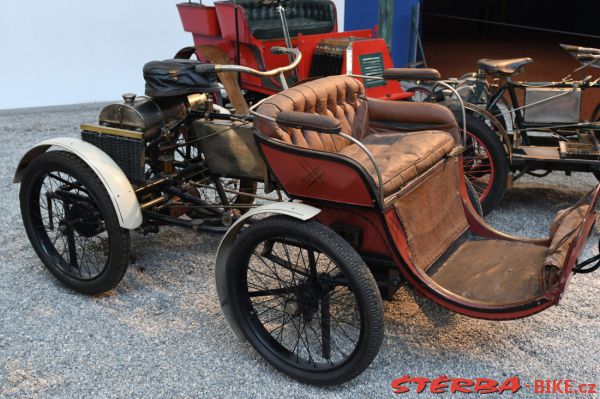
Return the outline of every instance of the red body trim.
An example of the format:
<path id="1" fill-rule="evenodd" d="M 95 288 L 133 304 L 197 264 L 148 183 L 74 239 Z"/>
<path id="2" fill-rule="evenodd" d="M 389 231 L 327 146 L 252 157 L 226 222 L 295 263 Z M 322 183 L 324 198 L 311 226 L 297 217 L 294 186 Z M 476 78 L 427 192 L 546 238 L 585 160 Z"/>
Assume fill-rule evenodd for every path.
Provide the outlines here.
<path id="1" fill-rule="evenodd" d="M 337 160 L 304 155 L 298 149 L 295 154 L 260 142 L 261 149 L 268 163 L 269 167 L 287 194 L 297 198 L 322 200 L 360 206 L 373 207 L 374 202 L 369 189 L 363 178 L 355 168 L 351 166 L 350 161 L 342 162 Z"/>
<path id="2" fill-rule="evenodd" d="M 195 46 L 216 45 L 222 48 L 233 62 L 236 58 L 236 42 L 235 9 L 233 3 L 216 2 L 214 6 L 202 6 L 198 4 L 183 3 L 177 5 L 185 32 L 192 33 Z M 361 30 L 346 32 L 338 32 L 337 21 L 331 33 L 311 35 L 300 35 L 292 38 L 292 45 L 302 51 L 303 59 L 297 69 L 300 81 L 308 79 L 313 56 L 318 43 L 324 39 L 354 37 L 366 39 L 352 42 L 353 58 L 352 73 L 361 74 L 359 55 L 366 54 L 381 53 L 385 68 L 390 68 L 394 66 L 384 39 L 373 38 L 373 30 Z M 237 9 L 238 26 L 240 45 L 240 64 L 259 70 L 271 69 L 287 65 L 289 61 L 287 56 L 271 54 L 270 48 L 274 46 L 285 46 L 284 39 L 260 40 L 252 36 L 244 8 L 238 4 Z M 270 95 L 281 91 L 278 80 L 261 78 L 243 73 L 240 77 L 242 89 Z M 397 81 L 387 81 L 385 85 L 367 88 L 366 92 L 369 97 L 390 100 L 399 100 L 410 98 L 413 94 L 405 92 Z M 203 56 L 198 53 L 198 58 L 204 61 Z M 344 55 L 344 65 L 348 64 Z M 344 66 L 342 73 L 347 72 Z"/>
<path id="3" fill-rule="evenodd" d="M 600 194 L 600 184 L 596 189 L 590 204 L 590 209 L 572 246 L 558 287 L 526 302 L 505 307 L 482 304 L 458 296 L 437 285 L 426 273 L 413 264 L 405 232 L 399 219 L 392 206 L 384 210 L 375 205 L 373 191 L 364 183 L 364 178 L 349 160 L 329 158 L 327 154 L 318 155 L 313 151 L 291 147 L 289 151 L 267 141 L 260 143 L 261 151 L 278 181 L 291 196 L 303 199 L 322 210 L 316 219 L 328 226 L 339 224 L 353 226 L 362 230 L 362 242 L 357 250 L 361 253 L 371 253 L 387 256 L 393 260 L 401 274 L 417 292 L 446 308 L 458 313 L 477 318 L 502 320 L 520 318 L 532 315 L 557 304 L 572 272 L 578 254 L 583 247 L 595 221 L 594 206 Z M 475 212 L 469 201 L 463 201 L 465 211 L 471 233 L 482 237 L 529 242 L 549 246 L 549 239 L 524 239 L 501 233 L 485 223 Z M 465 185 L 460 183 L 461 198 L 468 198 Z M 352 205 L 368 206 L 372 209 L 351 207 Z"/>

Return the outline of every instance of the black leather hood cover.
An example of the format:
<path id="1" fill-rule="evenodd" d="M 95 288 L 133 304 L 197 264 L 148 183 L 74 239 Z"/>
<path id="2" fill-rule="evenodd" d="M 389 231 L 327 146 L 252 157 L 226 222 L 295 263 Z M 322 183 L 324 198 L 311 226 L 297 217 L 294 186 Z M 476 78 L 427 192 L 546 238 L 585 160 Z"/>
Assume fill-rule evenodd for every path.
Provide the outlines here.
<path id="1" fill-rule="evenodd" d="M 144 78 L 146 83 L 145 90 L 145 95 L 153 97 L 164 97 L 197 93 L 208 92 L 215 92 L 219 89 L 217 85 L 215 74 L 206 75 L 196 72 L 195 67 L 201 64 L 199 61 L 183 59 L 171 59 L 173 60 L 153 61 L 146 64 L 143 69 Z"/>

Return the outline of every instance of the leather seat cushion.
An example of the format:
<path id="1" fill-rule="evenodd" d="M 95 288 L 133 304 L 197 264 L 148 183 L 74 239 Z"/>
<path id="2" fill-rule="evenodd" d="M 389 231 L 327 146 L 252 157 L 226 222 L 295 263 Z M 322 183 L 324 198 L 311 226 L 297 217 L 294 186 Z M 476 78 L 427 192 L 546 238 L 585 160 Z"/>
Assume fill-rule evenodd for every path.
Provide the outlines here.
<path id="1" fill-rule="evenodd" d="M 372 134 L 367 136 L 361 141 L 373 155 L 382 175 L 385 196 L 396 192 L 405 184 L 430 168 L 452 151 L 455 144 L 454 139 L 449 133 L 438 131 L 424 131 L 420 132 L 406 133 L 391 132 Z M 366 154 L 354 143 L 342 149 L 339 153 L 349 157 L 361 164 L 371 175 L 376 183 L 377 177 L 374 167 Z"/>

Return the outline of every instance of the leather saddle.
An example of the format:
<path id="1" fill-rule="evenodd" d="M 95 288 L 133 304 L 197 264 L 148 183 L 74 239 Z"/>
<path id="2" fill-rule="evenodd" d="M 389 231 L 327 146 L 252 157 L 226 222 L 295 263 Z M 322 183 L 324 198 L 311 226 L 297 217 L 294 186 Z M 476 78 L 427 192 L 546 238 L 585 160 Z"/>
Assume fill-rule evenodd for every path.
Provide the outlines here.
<path id="1" fill-rule="evenodd" d="M 523 58 L 503 59 L 480 59 L 477 63 L 478 68 L 492 75 L 503 76 L 510 76 L 522 72 L 524 66 L 534 61 L 528 57 Z"/>

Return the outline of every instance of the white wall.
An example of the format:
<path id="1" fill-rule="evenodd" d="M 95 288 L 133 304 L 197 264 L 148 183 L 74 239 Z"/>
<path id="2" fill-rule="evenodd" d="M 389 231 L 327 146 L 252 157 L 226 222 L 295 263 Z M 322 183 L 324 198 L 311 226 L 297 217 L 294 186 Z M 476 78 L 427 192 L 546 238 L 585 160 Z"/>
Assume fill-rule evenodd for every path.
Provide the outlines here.
<path id="1" fill-rule="evenodd" d="M 118 99 L 123 92 L 143 93 L 142 67 L 148 60 L 171 58 L 180 48 L 193 44 L 191 34 L 183 31 L 175 5 L 179 0 L 0 0 L 0 109 L 67 104 Z M 343 29 L 343 0 L 335 0 L 338 8 L 338 18 Z M 207 5 L 213 1 L 203 1 Z"/>

